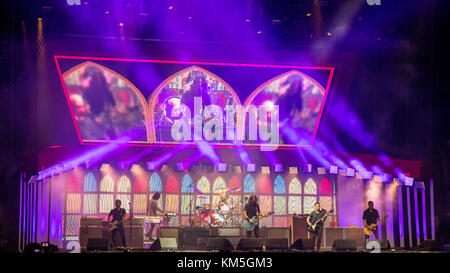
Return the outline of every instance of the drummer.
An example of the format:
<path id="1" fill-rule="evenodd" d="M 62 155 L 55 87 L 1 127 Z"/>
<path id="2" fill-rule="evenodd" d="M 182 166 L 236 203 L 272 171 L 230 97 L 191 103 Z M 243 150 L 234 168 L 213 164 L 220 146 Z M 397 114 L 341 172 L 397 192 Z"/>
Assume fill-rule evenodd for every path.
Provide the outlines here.
<path id="1" fill-rule="evenodd" d="M 220 193 L 220 197 L 218 202 L 216 204 L 217 208 L 218 206 L 220 211 L 221 209 L 220 207 L 224 205 L 229 205 L 230 203 L 230 198 L 227 191 L 224 191 Z"/>

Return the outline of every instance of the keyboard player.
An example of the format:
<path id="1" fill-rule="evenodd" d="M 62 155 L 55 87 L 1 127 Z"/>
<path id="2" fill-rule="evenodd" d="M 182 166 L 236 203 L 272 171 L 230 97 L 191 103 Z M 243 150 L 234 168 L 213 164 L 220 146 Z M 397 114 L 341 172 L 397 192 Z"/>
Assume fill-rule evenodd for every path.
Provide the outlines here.
<path id="1" fill-rule="evenodd" d="M 154 193 L 147 207 L 147 216 L 158 216 L 157 212 L 158 213 L 159 212 L 162 214 L 166 213 L 163 211 L 165 210 L 160 209 L 158 205 L 158 201 L 160 197 L 160 193 L 156 192 L 157 193 Z M 153 235 L 153 232 L 156 226 L 156 223 L 151 223 L 151 226 L 149 230 L 146 235 L 146 239 L 149 241 L 153 241 L 155 240 L 152 235 Z"/>

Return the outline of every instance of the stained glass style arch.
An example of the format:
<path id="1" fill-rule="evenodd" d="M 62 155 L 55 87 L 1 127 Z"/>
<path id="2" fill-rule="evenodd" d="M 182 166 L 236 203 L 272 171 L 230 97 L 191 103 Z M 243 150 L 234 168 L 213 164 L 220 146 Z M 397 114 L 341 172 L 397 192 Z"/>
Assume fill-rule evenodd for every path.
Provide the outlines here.
<path id="1" fill-rule="evenodd" d="M 148 182 L 144 175 L 140 175 L 135 178 L 133 189 L 134 192 L 141 193 L 148 192 Z"/>
<path id="2" fill-rule="evenodd" d="M 239 179 L 235 176 L 233 176 L 230 180 L 229 184 L 229 188 L 231 189 L 235 188 L 239 188 L 241 187 L 241 183 Z"/>
<path id="3" fill-rule="evenodd" d="M 289 184 L 289 194 L 301 194 L 301 184 L 297 177 L 293 178 Z"/>
<path id="4" fill-rule="evenodd" d="M 319 184 L 319 194 L 332 194 L 331 184 L 327 178 L 325 178 L 327 177 L 323 178 Z"/>
<path id="5" fill-rule="evenodd" d="M 166 184 L 166 192 L 169 193 L 174 193 L 179 192 L 179 185 L 178 181 L 175 176 L 171 176 L 167 179 Z"/>
<path id="6" fill-rule="evenodd" d="M 274 185 L 274 193 L 279 194 L 285 194 L 286 192 L 285 182 L 283 178 L 279 175 L 275 178 Z"/>
<path id="7" fill-rule="evenodd" d="M 107 175 L 103 177 L 100 184 L 100 192 L 114 192 L 114 182 L 111 176 L 109 175 Z"/>
<path id="8" fill-rule="evenodd" d="M 214 182 L 213 187 L 213 191 L 214 193 L 218 193 L 223 192 L 219 189 L 222 188 L 227 187 L 225 180 L 221 177 L 217 177 L 215 181 Z"/>
<path id="9" fill-rule="evenodd" d="M 245 178 L 244 179 L 244 193 L 254 193 L 255 191 L 255 184 L 253 176 L 251 174 L 247 174 Z"/>
<path id="10" fill-rule="evenodd" d="M 272 193 L 272 186 L 270 180 L 268 176 L 262 176 L 260 181 L 258 181 L 258 190 L 260 194 L 268 194 Z"/>
<path id="11" fill-rule="evenodd" d="M 96 192 L 97 190 L 97 182 L 95 177 L 93 173 L 91 172 L 90 172 L 85 176 L 84 183 L 84 191 L 87 192 Z"/>
<path id="12" fill-rule="evenodd" d="M 186 193 L 188 192 L 191 193 L 194 191 L 194 185 L 193 180 L 189 174 L 185 174 L 182 179 L 182 187 L 181 192 Z"/>
<path id="13" fill-rule="evenodd" d="M 80 180 L 77 174 L 72 174 L 70 177 L 70 178 L 67 185 L 67 191 L 70 192 L 81 192 L 81 185 Z"/>
<path id="14" fill-rule="evenodd" d="M 162 190 L 162 182 L 160 177 L 156 172 L 152 174 L 150 178 L 150 184 L 149 191 L 152 192 L 161 192 Z"/>
<path id="15" fill-rule="evenodd" d="M 202 192 L 205 193 L 210 193 L 210 183 L 208 179 L 204 176 L 203 176 L 198 180 L 197 184 L 197 188 Z"/>
<path id="16" fill-rule="evenodd" d="M 123 175 L 125 176 L 121 176 L 118 182 L 117 188 L 117 192 L 125 192 L 127 193 L 131 192 L 131 184 L 130 180 L 127 176 Z"/>
<path id="17" fill-rule="evenodd" d="M 312 194 L 316 195 L 317 193 L 317 186 L 315 182 L 312 178 L 309 178 L 305 184 L 304 187 L 304 193 L 307 194 Z"/>

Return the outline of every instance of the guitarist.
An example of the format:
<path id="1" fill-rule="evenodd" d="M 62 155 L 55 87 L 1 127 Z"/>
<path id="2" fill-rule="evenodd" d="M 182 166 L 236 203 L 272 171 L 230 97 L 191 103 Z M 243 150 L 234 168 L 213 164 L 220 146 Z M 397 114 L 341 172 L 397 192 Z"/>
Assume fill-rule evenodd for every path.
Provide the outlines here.
<path id="1" fill-rule="evenodd" d="M 312 227 L 313 223 L 314 223 L 323 217 L 325 217 L 329 214 L 323 209 L 321 209 L 320 204 L 321 203 L 317 202 L 315 204 L 315 210 L 311 212 L 311 213 L 307 218 L 307 224 Z M 321 245 L 322 236 L 323 230 L 323 221 L 321 221 L 317 223 L 316 228 L 316 232 L 310 232 L 311 236 L 312 236 L 313 242 L 315 242 L 317 237 L 317 250 L 319 250 Z"/>
<path id="2" fill-rule="evenodd" d="M 125 209 L 121 208 L 121 200 L 117 199 L 115 203 L 116 208 L 112 209 L 109 214 L 107 218 L 108 221 L 110 221 L 110 217 L 113 216 L 112 222 L 116 222 L 117 223 L 117 227 L 112 230 L 112 242 L 115 248 L 117 245 L 115 239 L 118 231 L 122 239 L 122 245 L 125 249 L 126 245 L 126 241 L 124 229 L 122 221 L 124 220 L 126 213 Z"/>
<path id="3" fill-rule="evenodd" d="M 251 195 L 249 198 L 248 203 L 245 205 L 243 214 L 246 221 L 250 221 L 251 218 L 255 216 L 260 217 L 260 213 L 261 215 L 259 204 L 257 203 L 257 199 L 256 195 Z M 258 238 L 259 236 L 259 225 L 256 225 L 253 230 L 254 230 L 255 237 Z M 251 236 L 252 231 L 246 231 L 246 234 L 249 239 Z"/>
<path id="4" fill-rule="evenodd" d="M 374 208 L 374 204 L 371 200 L 368 203 L 368 209 L 365 210 L 363 214 L 363 222 L 365 227 L 368 228 L 371 224 L 375 224 L 378 222 L 376 221 L 381 221 L 378 211 Z M 376 239 L 379 239 L 378 229 L 376 226 L 373 231 L 373 233 Z M 364 235 L 364 245 L 366 245 L 366 242 L 368 238 L 370 238 L 371 237 L 365 234 Z"/>

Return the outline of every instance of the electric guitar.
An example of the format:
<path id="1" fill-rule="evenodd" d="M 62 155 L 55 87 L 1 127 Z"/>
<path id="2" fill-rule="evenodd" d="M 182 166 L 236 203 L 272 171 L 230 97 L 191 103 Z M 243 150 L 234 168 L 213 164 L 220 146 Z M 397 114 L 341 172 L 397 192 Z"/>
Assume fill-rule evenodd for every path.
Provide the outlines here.
<path id="1" fill-rule="evenodd" d="M 116 220 L 112 222 L 110 222 L 110 225 L 108 229 L 109 231 L 113 231 L 114 229 L 118 228 L 118 226 L 124 223 L 124 222 L 129 221 L 129 217 L 128 219 L 124 219 L 119 221 L 117 220 Z"/>
<path id="2" fill-rule="evenodd" d="M 364 231 L 367 236 L 371 236 L 373 233 L 378 224 L 383 221 L 389 216 L 387 215 L 385 216 L 381 219 L 381 220 L 376 223 L 372 224 L 367 227 L 364 228 Z"/>
<path id="3" fill-rule="evenodd" d="M 325 215 L 323 216 L 317 220 L 313 222 L 311 226 L 307 224 L 306 229 L 310 232 L 314 233 L 317 232 L 317 228 L 318 224 L 323 222 L 327 217 L 329 215 Z M 334 211 L 335 210 L 331 210 L 327 213 L 333 213 Z"/>
<path id="4" fill-rule="evenodd" d="M 259 225 L 259 221 L 264 218 L 269 216 L 270 215 L 274 213 L 274 211 L 273 211 L 271 212 L 270 212 L 266 215 L 258 217 L 259 216 L 255 216 L 249 219 L 250 220 L 245 219 L 243 223 L 243 226 L 246 231 L 253 231 L 256 226 Z"/>

